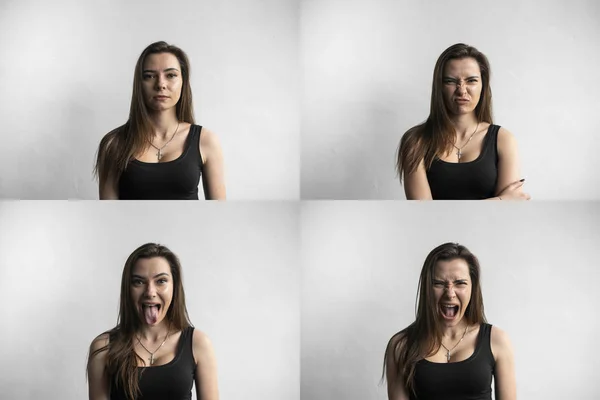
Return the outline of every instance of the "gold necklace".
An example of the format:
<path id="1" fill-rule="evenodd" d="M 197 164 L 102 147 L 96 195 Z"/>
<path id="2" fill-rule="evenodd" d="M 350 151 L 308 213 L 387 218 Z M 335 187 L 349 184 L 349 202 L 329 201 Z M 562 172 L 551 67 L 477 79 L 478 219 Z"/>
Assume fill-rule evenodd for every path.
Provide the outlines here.
<path id="1" fill-rule="evenodd" d="M 179 121 L 177 127 L 170 140 L 169 140 L 160 148 L 157 147 L 150 141 L 151 146 L 158 150 L 157 155 L 156 153 L 159 163 L 163 155 L 162 154 L 162 149 L 165 147 L 172 141 L 178 130 L 180 122 L 179 124 Z"/>
<path id="2" fill-rule="evenodd" d="M 460 164 L 460 160 L 462 156 L 462 149 L 468 145 L 471 140 L 478 129 L 479 123 L 478 123 L 475 130 L 474 131 L 471 135 L 467 142 L 461 147 L 460 148 L 458 147 L 453 143 L 453 145 L 457 150 L 458 161 Z"/>
<path id="3" fill-rule="evenodd" d="M 154 352 L 150 352 L 142 343 L 138 335 L 137 337 L 138 341 L 141 346 L 150 354 L 150 360 L 149 358 L 150 364 L 151 365 L 153 365 L 154 359 L 154 354 L 163 346 L 167 339 L 169 335 L 170 327 L 169 329 L 166 336 L 164 340 L 161 344 Z"/>
<path id="4" fill-rule="evenodd" d="M 459 344 L 461 343 L 465 336 L 468 328 L 468 323 L 463 334 L 461 338 L 456 345 L 449 350 L 440 340 L 440 344 L 447 350 L 446 358 L 447 356 L 447 361 L 449 364 L 451 358 L 450 351 L 454 350 L 458 345 Z"/>

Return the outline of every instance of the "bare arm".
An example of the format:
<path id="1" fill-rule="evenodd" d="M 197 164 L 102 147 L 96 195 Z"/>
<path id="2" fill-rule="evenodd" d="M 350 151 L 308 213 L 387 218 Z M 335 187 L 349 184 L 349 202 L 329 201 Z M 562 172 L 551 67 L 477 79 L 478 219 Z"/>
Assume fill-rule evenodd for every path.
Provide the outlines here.
<path id="1" fill-rule="evenodd" d="M 496 189 L 496 195 L 493 199 L 500 197 L 504 200 L 529 200 L 530 196 L 522 191 L 523 182 L 521 176 L 517 143 L 515 137 L 507 130 L 501 127 L 498 133 L 498 139 L 497 143 L 498 149 L 498 177 Z"/>
<path id="2" fill-rule="evenodd" d="M 118 191 L 118 187 L 117 183 L 114 179 L 110 177 L 107 179 L 102 179 L 102 171 L 98 171 L 99 181 L 99 200 L 119 200 Z M 98 150 L 99 160 L 105 151 L 106 152 L 108 147 L 111 146 L 112 139 L 108 139 L 112 133 L 108 133 L 101 142 L 100 146 Z"/>
<path id="3" fill-rule="evenodd" d="M 108 379 L 105 368 L 106 364 L 106 357 L 107 351 L 100 352 L 93 356 L 91 355 L 94 351 L 103 347 L 108 343 L 108 334 L 103 334 L 96 338 L 92 343 L 90 347 L 90 355 L 88 361 L 88 391 L 90 400 L 109 400 L 109 390 Z"/>
<path id="4" fill-rule="evenodd" d="M 426 173 L 425 165 L 422 159 L 416 170 L 409 174 L 405 174 L 404 179 L 404 189 L 407 200 L 432 200 L 432 196 Z"/>
<path id="5" fill-rule="evenodd" d="M 111 178 L 109 178 L 104 181 L 101 179 L 99 182 L 99 200 L 119 200 L 118 189 L 116 182 Z"/>
<path id="6" fill-rule="evenodd" d="M 496 363 L 494 378 L 495 384 L 495 396 L 496 400 L 516 400 L 516 383 L 514 359 L 512 345 L 507 334 L 493 325 L 491 333 L 491 347 Z"/>
<path id="7" fill-rule="evenodd" d="M 390 342 L 386 351 L 387 358 L 386 363 L 386 376 L 388 396 L 388 400 L 409 400 L 409 397 L 402 381 L 398 376 L 399 367 L 396 363 L 395 359 L 397 354 L 394 350 L 399 339 L 399 335 L 396 335 Z"/>
<path id="8" fill-rule="evenodd" d="M 200 150 L 203 160 L 203 173 L 202 182 L 206 200 L 226 200 L 226 193 L 224 173 L 224 161 L 221 146 L 217 136 L 210 130 L 202 128 L 200 143 Z"/>
<path id="9" fill-rule="evenodd" d="M 219 398 L 216 359 L 212 345 L 208 337 L 201 331 L 194 329 L 193 342 L 193 351 L 196 362 L 195 382 L 196 390 L 196 396 L 198 400 L 218 400 Z"/>

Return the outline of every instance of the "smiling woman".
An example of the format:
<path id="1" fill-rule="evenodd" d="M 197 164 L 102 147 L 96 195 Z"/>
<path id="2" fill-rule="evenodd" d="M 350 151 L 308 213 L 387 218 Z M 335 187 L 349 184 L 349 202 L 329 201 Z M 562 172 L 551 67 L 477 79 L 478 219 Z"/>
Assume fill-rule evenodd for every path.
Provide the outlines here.
<path id="1" fill-rule="evenodd" d="M 95 172 L 99 180 L 99 199 L 153 199 L 198 200 L 198 188 L 201 178 L 206 199 L 225 199 L 224 166 L 221 148 L 217 136 L 207 129 L 195 124 L 193 113 L 192 94 L 190 82 L 190 65 L 187 55 L 178 47 L 162 42 L 156 42 L 147 47 L 140 56 L 136 64 L 129 119 L 126 123 L 105 135 L 98 148 Z"/>
<path id="2" fill-rule="evenodd" d="M 164 246 L 148 243 L 135 250 L 126 261 L 122 276 L 119 318 L 116 327 L 96 337 L 91 345 L 88 362 L 89 400 L 133 400 L 141 396 L 145 399 L 191 399 L 191 390 L 195 381 L 197 400 L 218 400 L 216 363 L 211 343 L 204 333 L 194 329 L 188 317 L 182 280 L 181 266 L 178 257 Z"/>
<path id="3" fill-rule="evenodd" d="M 480 268 L 478 259 L 464 246 L 453 243 L 446 243 L 432 250 L 425 261 L 420 274 L 416 320 L 409 326 L 393 336 L 389 342 L 384 357 L 384 373 L 387 378 L 389 400 L 464 399 L 491 400 L 491 384 L 494 377 L 496 400 L 512 400 L 516 398 L 515 374 L 512 347 L 506 333 L 498 328 L 487 323 L 484 312 L 483 299 L 480 282 Z"/>
<path id="4" fill-rule="evenodd" d="M 504 200 L 529 200 L 530 196 L 522 191 L 523 181 L 520 175 L 516 141 L 509 131 L 492 123 L 492 99 L 490 83 L 490 67 L 486 56 L 475 48 L 464 44 L 456 44 L 445 50 L 438 59 L 434 69 L 430 114 L 426 121 L 408 130 L 401 139 L 396 166 L 408 200 L 481 200 L 485 199 Z"/>

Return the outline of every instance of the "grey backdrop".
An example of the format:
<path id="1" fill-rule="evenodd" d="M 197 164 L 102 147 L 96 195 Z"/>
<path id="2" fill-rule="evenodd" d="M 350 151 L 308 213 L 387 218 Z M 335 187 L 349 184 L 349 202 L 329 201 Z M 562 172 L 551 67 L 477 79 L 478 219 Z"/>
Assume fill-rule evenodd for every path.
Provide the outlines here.
<path id="1" fill-rule="evenodd" d="M 596 155 L 600 142 L 600 136 L 596 134 L 596 115 L 600 107 L 600 81 L 596 78 L 600 57 L 600 2 L 593 0 L 504 1 L 500 2 L 468 0 L 459 2 L 400 0 L 303 0 L 301 4 L 300 40 L 302 74 L 301 197 L 305 199 L 405 199 L 404 192 L 395 175 L 395 154 L 401 135 L 409 128 L 425 120 L 429 113 L 433 68 L 438 57 L 450 45 L 461 42 L 475 46 L 487 55 L 491 64 L 495 122 L 511 131 L 518 141 L 526 190 L 536 199 L 600 199 L 600 186 L 591 184 L 600 180 L 600 159 Z"/>
<path id="2" fill-rule="evenodd" d="M 199 207 L 191 203 L 163 202 L 159 203 L 23 202 L 0 202 L 0 300 L 2 317 L 0 371 L 0 397 L 4 399 L 87 399 L 85 373 L 87 353 L 93 337 L 116 325 L 122 268 L 128 255 L 142 243 L 154 241 L 167 245 L 181 257 L 188 310 L 192 323 L 211 338 L 216 352 L 221 399 L 298 400 L 300 372 L 299 357 L 300 330 L 299 309 L 299 248 L 298 205 L 294 203 L 212 203 Z"/>
<path id="3" fill-rule="evenodd" d="M 450 241 L 463 243 L 480 258 L 484 303 L 488 321 L 506 331 L 514 345 L 518 398 L 529 400 L 600 399 L 600 388 L 597 383 L 600 358 L 597 342 L 600 322 L 597 306 L 600 302 L 597 248 L 600 241 L 600 203 L 551 203 L 547 202 L 498 204 L 477 203 L 311 202 L 302 205 L 301 399 L 310 400 L 344 399 L 348 400 L 387 399 L 385 383 L 379 386 L 385 348 L 391 336 L 414 321 L 415 300 L 420 270 L 428 253 L 439 244 Z"/>
<path id="4" fill-rule="evenodd" d="M 189 56 L 192 72 L 191 82 L 194 100 L 196 123 L 214 131 L 220 137 L 225 159 L 225 177 L 229 199 L 299 199 L 299 123 L 298 2 L 294 0 L 231 0 L 209 1 L 175 0 L 167 3 L 156 0 L 140 2 L 59 0 L 50 2 L 39 0 L 1 0 L 0 5 L 0 85 L 3 92 L 0 110 L 2 149 L 0 160 L 0 198 L 45 199 L 98 199 L 97 185 L 91 176 L 95 153 L 102 136 L 128 119 L 135 63 L 145 47 L 154 41 L 163 40 L 181 47 Z"/>

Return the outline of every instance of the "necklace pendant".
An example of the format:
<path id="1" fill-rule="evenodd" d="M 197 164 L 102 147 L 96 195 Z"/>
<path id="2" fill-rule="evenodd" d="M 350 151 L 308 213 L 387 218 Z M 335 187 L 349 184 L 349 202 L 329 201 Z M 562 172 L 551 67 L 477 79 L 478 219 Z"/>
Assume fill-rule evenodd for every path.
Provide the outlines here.
<path id="1" fill-rule="evenodd" d="M 153 365 L 154 359 L 153 354 L 151 354 L 150 361 L 150 365 Z"/>
<path id="2" fill-rule="evenodd" d="M 162 153 L 160 149 L 159 149 L 157 153 L 157 157 L 158 161 L 160 161 L 162 157 Z"/>
<path id="3" fill-rule="evenodd" d="M 450 352 L 448 350 L 447 352 L 447 356 L 446 354 L 447 358 L 447 362 L 449 363 L 451 358 Z"/>
<path id="4" fill-rule="evenodd" d="M 458 159 L 459 163 L 462 155 L 460 148 L 457 152 Z"/>

